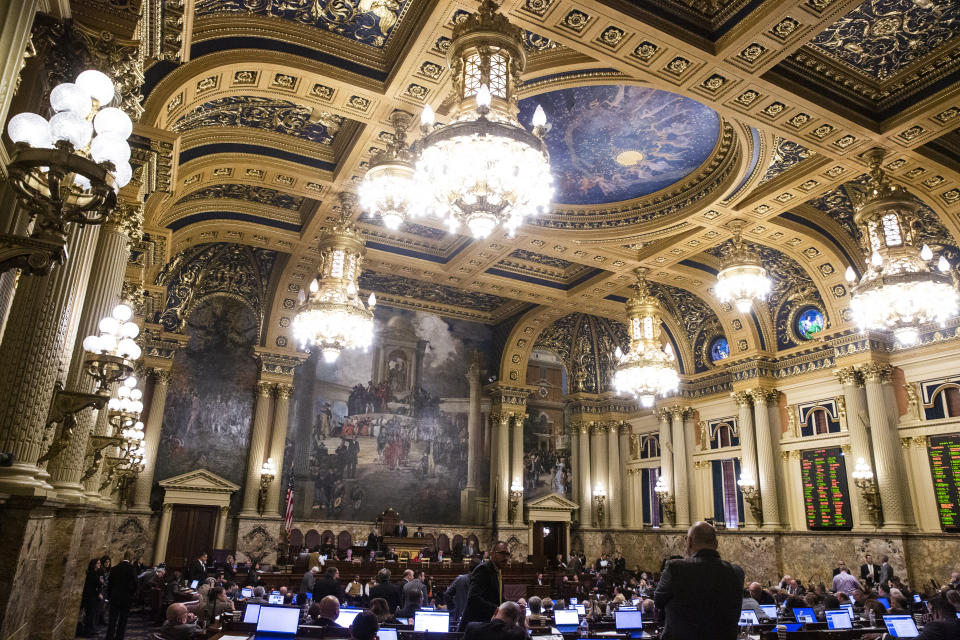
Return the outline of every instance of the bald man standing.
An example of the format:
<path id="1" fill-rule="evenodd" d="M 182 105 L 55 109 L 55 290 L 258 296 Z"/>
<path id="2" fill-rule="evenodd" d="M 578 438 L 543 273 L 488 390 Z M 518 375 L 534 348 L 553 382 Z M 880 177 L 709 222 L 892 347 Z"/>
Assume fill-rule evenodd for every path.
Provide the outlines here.
<path id="1" fill-rule="evenodd" d="M 707 522 L 697 522 L 688 530 L 686 558 L 668 562 L 654 595 L 656 607 L 665 613 L 665 624 L 661 640 L 701 640 L 708 637 L 717 640 L 736 640 L 744 585 L 744 569 L 720 559 L 716 530 Z"/>

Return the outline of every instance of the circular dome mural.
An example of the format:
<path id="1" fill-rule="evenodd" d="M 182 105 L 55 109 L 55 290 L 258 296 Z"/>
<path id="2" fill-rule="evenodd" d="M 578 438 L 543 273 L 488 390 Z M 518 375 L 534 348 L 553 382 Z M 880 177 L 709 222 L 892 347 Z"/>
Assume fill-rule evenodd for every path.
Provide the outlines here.
<path id="1" fill-rule="evenodd" d="M 555 181 L 554 203 L 573 205 L 605 204 L 645 196 L 670 186 L 693 172 L 708 159 L 716 144 L 720 131 L 720 121 L 716 112 L 694 100 L 668 92 L 645 87 L 618 85 L 601 85 L 569 88 L 544 93 L 520 100 L 520 121 L 528 126 L 538 103 L 547 114 L 549 130 L 545 135 Z"/>

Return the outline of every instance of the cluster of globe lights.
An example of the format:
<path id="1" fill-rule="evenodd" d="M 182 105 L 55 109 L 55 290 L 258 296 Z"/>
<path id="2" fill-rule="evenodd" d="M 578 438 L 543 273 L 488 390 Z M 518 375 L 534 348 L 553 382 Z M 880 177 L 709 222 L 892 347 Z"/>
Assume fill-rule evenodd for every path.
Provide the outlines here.
<path id="1" fill-rule="evenodd" d="M 138 381 L 136 377 L 130 375 L 117 387 L 115 394 L 108 402 L 107 408 L 111 423 L 119 434 L 123 441 L 120 457 L 129 465 L 136 466 L 144 454 L 144 426 L 139 418 L 143 410 L 142 391 L 137 388 Z"/>
<path id="2" fill-rule="evenodd" d="M 942 254 L 935 262 L 932 250 L 925 243 L 919 250 L 915 244 L 914 229 L 921 224 L 917 213 L 918 204 L 910 193 L 888 181 L 881 167 L 883 153 L 881 149 L 874 149 L 867 153 L 871 168 L 872 183 L 868 191 L 860 195 L 856 203 L 854 220 L 862 229 L 869 254 L 865 271 L 859 281 L 852 267 L 848 267 L 845 276 L 851 284 L 851 310 L 853 318 L 861 330 L 891 331 L 901 346 L 910 346 L 918 342 L 920 325 L 935 322 L 942 326 L 959 312 L 960 302 L 949 262 Z"/>
<path id="3" fill-rule="evenodd" d="M 502 225 L 511 236 L 525 219 L 548 211 L 554 190 L 548 151 L 542 136 L 546 129 L 546 115 L 539 105 L 532 119 L 532 132 L 522 126 L 516 116 L 515 96 L 511 93 L 526 62 L 521 43 L 522 31 L 496 12 L 497 3 L 484 0 L 479 11 L 457 25 L 446 57 L 458 91 L 450 122 L 437 127 L 433 110 L 427 104 L 421 114 L 421 138 L 410 152 L 402 146 L 403 157 L 399 159 L 396 148 L 374 158 L 359 191 L 364 209 L 381 217 L 386 226 L 395 229 L 405 220 L 428 216 L 440 219 L 454 233 L 464 224 L 474 238 L 484 238 Z M 497 95 L 492 94 L 490 84 L 475 77 L 471 80 L 456 75 L 472 63 L 475 69 L 487 68 L 492 80 L 496 70 Z"/>
<path id="4" fill-rule="evenodd" d="M 133 340 L 139 335 L 139 326 L 131 320 L 134 311 L 126 304 L 117 304 L 110 315 L 101 319 L 98 325 L 99 334 L 87 336 L 82 343 L 83 349 L 93 356 L 107 356 L 119 358 L 126 361 L 131 361 L 139 359 L 142 353 L 142 348 Z"/>
<path id="5" fill-rule="evenodd" d="M 89 159 L 105 168 L 112 178 L 112 188 L 117 191 L 128 183 L 132 176 L 132 168 L 129 162 L 131 151 L 127 140 L 132 132 L 132 122 L 125 112 L 115 107 L 105 107 L 115 98 L 114 82 L 107 75 L 95 70 L 88 70 L 81 73 L 73 83 L 60 83 L 50 92 L 50 105 L 54 113 L 48 120 L 39 114 L 26 112 L 15 115 L 8 123 L 8 134 L 13 142 L 35 149 L 61 149 Z M 80 194 L 91 191 L 91 177 L 78 171 L 68 175 L 68 186 L 75 187 Z M 46 172 L 50 167 L 41 167 Z"/>

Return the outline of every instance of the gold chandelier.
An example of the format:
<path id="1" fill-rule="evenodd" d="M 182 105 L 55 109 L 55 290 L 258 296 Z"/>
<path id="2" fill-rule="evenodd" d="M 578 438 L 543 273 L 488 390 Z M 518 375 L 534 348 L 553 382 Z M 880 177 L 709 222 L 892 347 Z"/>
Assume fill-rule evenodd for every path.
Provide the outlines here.
<path id="1" fill-rule="evenodd" d="M 415 188 L 413 182 L 415 173 L 414 162 L 414 154 L 407 148 L 406 133 L 412 119 L 412 114 L 401 110 L 395 110 L 389 118 L 394 129 L 393 139 L 389 142 L 386 150 L 375 155 L 359 189 L 359 198 L 361 206 L 371 214 L 379 216 L 388 229 L 395 230 L 407 219 L 419 216 L 422 212 L 423 204 L 420 189 Z"/>
<path id="2" fill-rule="evenodd" d="M 721 259 L 721 269 L 717 276 L 718 281 L 714 291 L 721 302 L 733 303 L 741 314 L 749 312 L 755 300 L 765 300 L 771 288 L 771 282 L 760 260 L 759 255 L 742 242 L 742 225 L 739 220 L 732 225 L 733 233 L 733 246 Z"/>
<path id="3" fill-rule="evenodd" d="M 361 273 L 365 247 L 364 240 L 350 218 L 357 198 L 351 192 L 341 192 L 339 196 L 341 208 L 341 217 L 319 237 L 320 266 L 318 276 L 310 283 L 309 292 L 300 291 L 300 305 L 292 327 L 296 338 L 304 348 L 318 348 L 327 363 L 336 362 L 341 350 L 369 347 L 373 338 L 375 295 L 370 293 L 366 306 L 360 298 L 357 282 Z"/>

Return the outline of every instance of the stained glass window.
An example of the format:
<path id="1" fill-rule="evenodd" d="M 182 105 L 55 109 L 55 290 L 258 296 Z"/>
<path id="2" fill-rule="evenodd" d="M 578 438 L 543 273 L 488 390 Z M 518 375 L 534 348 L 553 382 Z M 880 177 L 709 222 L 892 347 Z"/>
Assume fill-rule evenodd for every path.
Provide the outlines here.
<path id="1" fill-rule="evenodd" d="M 796 330 L 799 337 L 806 340 L 810 339 L 823 330 L 825 326 L 825 320 L 821 311 L 814 307 L 808 307 L 800 312 L 797 317 L 796 324 Z"/>
<path id="2" fill-rule="evenodd" d="M 711 342 L 710 351 L 710 358 L 713 363 L 728 358 L 730 354 L 728 340 L 724 337 L 718 337 Z"/>

